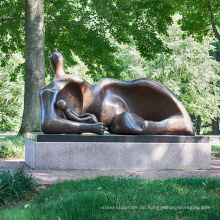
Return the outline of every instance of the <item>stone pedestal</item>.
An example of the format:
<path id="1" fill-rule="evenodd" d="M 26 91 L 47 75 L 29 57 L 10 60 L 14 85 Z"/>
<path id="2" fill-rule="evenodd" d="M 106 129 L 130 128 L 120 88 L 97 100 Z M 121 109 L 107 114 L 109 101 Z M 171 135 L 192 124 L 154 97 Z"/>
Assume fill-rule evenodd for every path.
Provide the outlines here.
<path id="1" fill-rule="evenodd" d="M 31 167 L 38 170 L 61 170 L 82 169 L 103 170 L 101 169 L 122 170 L 153 170 L 176 169 L 211 169 L 211 146 L 208 137 L 197 136 L 193 137 L 192 136 L 150 135 L 116 135 L 106 134 L 101 136 L 92 134 L 74 135 L 47 135 L 40 133 L 28 133 L 25 145 L 25 162 Z"/>

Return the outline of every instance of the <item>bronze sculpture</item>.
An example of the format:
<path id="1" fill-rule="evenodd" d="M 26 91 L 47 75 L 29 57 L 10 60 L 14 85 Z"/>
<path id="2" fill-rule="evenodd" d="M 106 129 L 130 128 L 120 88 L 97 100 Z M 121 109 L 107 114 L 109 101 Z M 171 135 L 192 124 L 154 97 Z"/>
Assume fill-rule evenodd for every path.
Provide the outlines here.
<path id="1" fill-rule="evenodd" d="M 174 94 L 170 90 L 160 83 L 149 79 L 140 79 L 127 82 L 114 79 L 104 79 L 92 85 L 91 85 L 82 78 L 77 76 L 69 75 L 64 72 L 63 61 L 63 56 L 58 52 L 53 52 L 50 57 L 51 64 L 50 67 L 51 71 L 54 75 L 54 80 L 42 90 L 40 94 L 42 109 L 42 131 L 47 134 L 64 134 L 89 132 L 99 134 L 103 134 L 106 128 L 110 133 L 119 134 L 172 135 L 194 135 L 194 129 L 190 118 L 186 110 L 182 104 Z"/>

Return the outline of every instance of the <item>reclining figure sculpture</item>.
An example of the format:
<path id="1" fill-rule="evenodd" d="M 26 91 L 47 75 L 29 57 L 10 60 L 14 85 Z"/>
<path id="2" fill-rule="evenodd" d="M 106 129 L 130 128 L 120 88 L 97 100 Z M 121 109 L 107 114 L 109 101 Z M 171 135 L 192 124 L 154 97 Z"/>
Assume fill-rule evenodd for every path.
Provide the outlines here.
<path id="1" fill-rule="evenodd" d="M 64 71 L 62 54 L 58 52 L 53 52 L 50 57 L 51 64 L 50 67 L 51 71 L 54 75 L 53 81 L 40 92 L 40 96 L 42 109 L 42 131 L 46 134 L 69 134 L 73 133 L 80 134 L 86 132 L 98 134 L 103 134 L 106 128 L 110 133 L 119 134 L 157 135 L 194 135 L 194 129 L 190 117 L 182 104 L 179 100 L 170 90 L 160 83 L 149 79 L 139 79 L 128 82 L 108 78 L 91 85 L 87 81 L 80 77 L 67 74 Z"/>

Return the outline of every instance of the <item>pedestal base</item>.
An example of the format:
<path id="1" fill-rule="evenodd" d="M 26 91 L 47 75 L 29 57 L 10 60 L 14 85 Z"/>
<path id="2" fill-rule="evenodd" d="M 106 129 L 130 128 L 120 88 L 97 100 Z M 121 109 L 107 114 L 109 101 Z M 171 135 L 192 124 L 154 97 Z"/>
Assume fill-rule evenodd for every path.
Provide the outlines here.
<path id="1" fill-rule="evenodd" d="M 102 136 L 94 135 L 58 135 L 30 134 L 29 138 L 31 137 L 37 141 L 26 139 L 25 148 L 25 162 L 31 167 L 38 170 L 59 170 L 82 169 L 87 169 L 100 170 L 104 169 L 119 170 L 153 170 L 176 169 L 211 169 L 211 146 L 207 137 L 171 136 L 162 136 L 114 135 L 106 135 Z"/>

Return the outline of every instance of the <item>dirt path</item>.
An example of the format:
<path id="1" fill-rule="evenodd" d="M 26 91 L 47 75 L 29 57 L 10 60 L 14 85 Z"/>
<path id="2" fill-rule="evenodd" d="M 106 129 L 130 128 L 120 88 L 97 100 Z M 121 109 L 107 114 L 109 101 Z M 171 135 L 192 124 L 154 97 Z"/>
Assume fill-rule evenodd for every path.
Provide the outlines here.
<path id="1" fill-rule="evenodd" d="M 44 184 L 50 184 L 64 180 L 76 179 L 89 178 L 94 178 L 98 176 L 106 176 L 119 175 L 127 177 L 132 176 L 139 176 L 143 178 L 152 180 L 157 179 L 176 178 L 196 176 L 197 177 L 201 176 L 209 178 L 220 178 L 220 158 L 214 157 L 211 161 L 211 170 L 171 170 L 153 171 L 147 170 L 141 171 L 135 170 L 119 170 L 115 171 L 111 170 L 63 170 L 59 171 L 41 170 L 34 170 L 25 164 L 24 158 L 14 159 L 6 159 L 0 158 L 0 170 L 7 170 L 18 171 L 22 170 L 29 174 L 31 173 L 35 179 L 37 179 L 39 183 Z"/>

